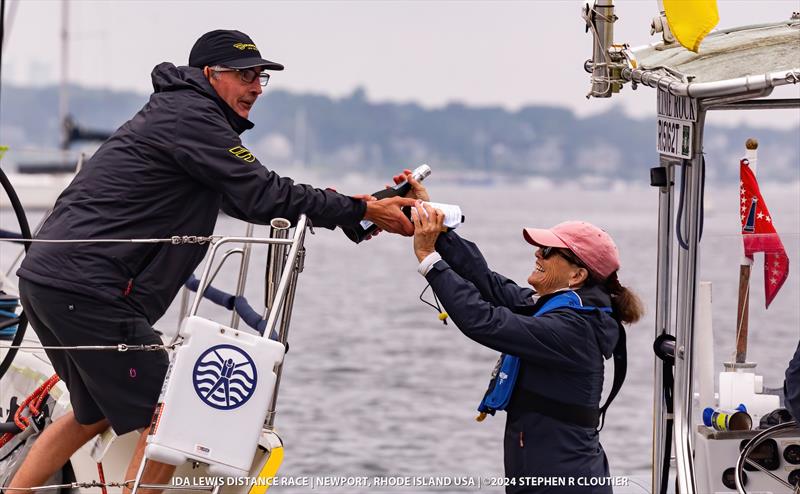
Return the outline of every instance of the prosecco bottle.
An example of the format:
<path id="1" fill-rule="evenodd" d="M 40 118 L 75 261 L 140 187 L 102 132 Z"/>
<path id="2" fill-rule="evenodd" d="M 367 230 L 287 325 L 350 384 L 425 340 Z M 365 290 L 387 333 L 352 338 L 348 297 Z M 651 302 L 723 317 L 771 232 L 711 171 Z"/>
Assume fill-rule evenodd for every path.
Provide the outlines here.
<path id="1" fill-rule="evenodd" d="M 451 230 L 456 228 L 461 224 L 465 222 L 465 217 L 462 212 L 460 206 L 451 204 L 428 202 L 427 201 L 423 203 L 441 211 L 444 215 L 443 226 L 445 230 Z M 411 207 L 403 207 L 402 210 L 407 217 L 411 219 Z"/>
<path id="2" fill-rule="evenodd" d="M 355 243 L 359 243 L 372 234 L 378 229 L 378 226 L 368 220 L 363 220 L 359 223 L 351 227 L 341 227 L 346 236 Z M 404 181 L 391 187 L 376 192 L 372 194 L 377 200 L 398 196 L 405 196 L 411 189 L 411 185 L 408 181 Z M 421 181 L 431 174 L 431 169 L 426 163 L 413 170 L 412 175 L 417 181 Z"/>

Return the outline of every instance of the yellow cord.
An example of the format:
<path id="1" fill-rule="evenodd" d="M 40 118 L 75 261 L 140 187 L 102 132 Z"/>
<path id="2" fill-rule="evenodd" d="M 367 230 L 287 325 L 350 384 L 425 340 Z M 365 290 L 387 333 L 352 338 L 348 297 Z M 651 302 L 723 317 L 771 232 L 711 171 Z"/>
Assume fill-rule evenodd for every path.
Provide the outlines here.
<path id="1" fill-rule="evenodd" d="M 449 316 L 447 312 L 440 312 L 438 316 L 438 319 L 441 321 L 445 321 Z"/>

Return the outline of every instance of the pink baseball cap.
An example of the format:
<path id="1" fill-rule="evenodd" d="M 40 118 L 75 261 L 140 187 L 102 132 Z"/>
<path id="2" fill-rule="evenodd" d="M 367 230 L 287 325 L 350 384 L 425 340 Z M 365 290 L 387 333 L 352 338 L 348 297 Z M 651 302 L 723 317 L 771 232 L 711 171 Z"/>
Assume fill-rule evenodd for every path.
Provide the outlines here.
<path id="1" fill-rule="evenodd" d="M 564 248 L 568 249 L 588 267 L 590 271 L 604 280 L 620 268 L 618 250 L 611 236 L 603 230 L 587 222 L 579 221 L 567 221 L 559 224 L 549 229 L 523 228 L 523 235 L 526 241 L 536 246 Z"/>

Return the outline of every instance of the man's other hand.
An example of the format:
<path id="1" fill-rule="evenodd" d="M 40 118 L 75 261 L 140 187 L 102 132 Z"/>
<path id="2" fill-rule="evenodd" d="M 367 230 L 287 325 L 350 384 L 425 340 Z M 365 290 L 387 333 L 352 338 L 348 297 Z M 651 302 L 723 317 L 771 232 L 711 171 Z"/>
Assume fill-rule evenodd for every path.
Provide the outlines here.
<path id="1" fill-rule="evenodd" d="M 384 199 L 375 201 L 366 201 L 367 208 L 364 219 L 373 222 L 381 229 L 393 233 L 398 233 L 405 236 L 409 236 L 413 235 L 414 231 L 413 225 L 403 213 L 400 209 L 405 206 L 413 206 L 417 203 L 413 198 L 394 197 Z"/>
<path id="2" fill-rule="evenodd" d="M 417 199 L 428 202 L 430 201 L 430 196 L 425 186 L 414 178 L 411 170 L 405 169 L 402 173 L 394 176 L 393 181 L 396 185 L 401 183 L 404 181 L 408 181 L 411 186 L 411 190 L 405 195 L 408 197 Z M 388 184 L 386 187 L 389 188 Z"/>

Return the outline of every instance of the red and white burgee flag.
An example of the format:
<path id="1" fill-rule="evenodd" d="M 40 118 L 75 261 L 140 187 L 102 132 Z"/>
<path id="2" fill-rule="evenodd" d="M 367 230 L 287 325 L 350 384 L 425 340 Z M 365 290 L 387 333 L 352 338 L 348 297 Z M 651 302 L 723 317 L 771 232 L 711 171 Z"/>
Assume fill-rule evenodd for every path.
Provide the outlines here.
<path id="1" fill-rule="evenodd" d="M 754 252 L 764 252 L 764 274 L 766 306 L 767 309 L 787 278 L 789 271 L 789 261 L 766 204 L 761 195 L 757 181 L 747 159 L 741 159 L 740 164 L 740 213 L 745 255 L 752 260 Z"/>

